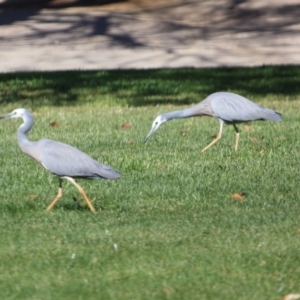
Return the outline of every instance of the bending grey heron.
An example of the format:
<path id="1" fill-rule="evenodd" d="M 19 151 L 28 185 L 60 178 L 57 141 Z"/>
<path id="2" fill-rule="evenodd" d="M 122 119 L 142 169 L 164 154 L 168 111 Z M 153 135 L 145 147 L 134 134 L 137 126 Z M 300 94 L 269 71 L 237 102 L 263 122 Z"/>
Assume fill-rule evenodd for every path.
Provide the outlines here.
<path id="1" fill-rule="evenodd" d="M 167 121 L 178 118 L 184 118 L 205 115 L 214 117 L 218 119 L 220 123 L 220 128 L 217 137 L 201 151 L 204 152 L 217 142 L 221 137 L 224 123 L 233 125 L 236 133 L 236 137 L 235 150 L 237 150 L 240 136 L 236 123 L 246 122 L 256 120 L 264 120 L 281 121 L 282 115 L 275 111 L 261 106 L 237 94 L 226 92 L 217 92 L 210 95 L 203 101 L 189 108 L 182 110 L 165 113 L 158 116 L 153 122 L 152 127 L 145 140 L 145 143 L 149 138 L 159 127 L 159 126 Z"/>
<path id="2" fill-rule="evenodd" d="M 0 119 L 13 118 L 23 118 L 23 124 L 18 128 L 17 137 L 19 145 L 22 151 L 37 161 L 46 169 L 59 177 L 59 187 L 57 196 L 48 207 L 47 210 L 51 210 L 54 206 L 62 197 L 62 179 L 66 179 L 74 185 L 82 195 L 91 211 L 96 211 L 84 190 L 73 178 L 102 179 L 117 179 L 121 177 L 120 174 L 109 166 L 100 163 L 81 151 L 69 145 L 52 140 L 46 139 L 42 139 L 35 142 L 29 141 L 26 135 L 31 129 L 34 123 L 33 115 L 27 110 L 23 108 L 19 108 L 8 114 L 0 116 Z"/>

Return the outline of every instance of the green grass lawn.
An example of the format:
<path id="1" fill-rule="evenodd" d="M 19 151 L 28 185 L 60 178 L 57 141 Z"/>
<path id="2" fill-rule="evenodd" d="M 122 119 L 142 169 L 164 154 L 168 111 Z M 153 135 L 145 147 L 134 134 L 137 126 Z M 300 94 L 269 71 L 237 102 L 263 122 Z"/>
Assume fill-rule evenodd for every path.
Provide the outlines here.
<path id="1" fill-rule="evenodd" d="M 300 293 L 300 224 L 299 151 L 300 67 L 283 67 L 115 71 L 0 74 L 0 115 L 19 107 L 25 107 L 34 113 L 36 124 L 29 136 L 32 141 L 45 137 L 73 145 L 100 161 L 110 165 L 123 175 L 119 181 L 91 180 L 77 180 L 87 192 L 98 212 L 93 213 L 72 198 L 82 200 L 74 186 L 64 180 L 64 197 L 51 212 L 44 211 L 57 194 L 58 179 L 20 151 L 16 139 L 16 129 L 22 123 L 20 119 L 0 121 L 1 146 L 0 217 L 0 299 L 7 299 L 251 299 L 280 299 L 288 293 Z M 143 141 L 155 117 L 161 113 L 187 107 L 204 99 L 207 95 L 217 91 L 236 92 L 283 114 L 283 122 L 253 122 L 247 125 L 240 123 L 241 137 L 238 151 L 234 152 L 235 132 L 232 126 L 225 126 L 222 139 L 205 153 L 200 152 L 220 129 L 218 121 L 209 117 L 174 120 L 163 125 L 145 145 Z M 230 198 L 235 193 L 244 195 L 244 200 Z M 55 121 L 57 126 L 49 125 Z"/>

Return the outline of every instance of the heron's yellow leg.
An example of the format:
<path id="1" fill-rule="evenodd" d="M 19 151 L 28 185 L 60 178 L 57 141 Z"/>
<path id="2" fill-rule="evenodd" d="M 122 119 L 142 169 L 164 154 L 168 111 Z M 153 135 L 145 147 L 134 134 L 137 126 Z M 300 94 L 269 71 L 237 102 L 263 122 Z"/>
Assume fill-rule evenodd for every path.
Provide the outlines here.
<path id="1" fill-rule="evenodd" d="M 236 134 L 236 139 L 235 150 L 237 151 L 238 150 L 238 146 L 240 137 L 240 133 L 238 131 Z"/>
<path id="2" fill-rule="evenodd" d="M 46 210 L 49 211 L 53 208 L 56 203 L 61 199 L 63 194 L 62 191 L 62 181 L 59 177 L 59 186 L 58 193 L 56 197 L 52 202 L 47 208 Z"/>
<path id="3" fill-rule="evenodd" d="M 239 150 L 238 149 L 238 147 L 240 136 L 240 134 L 238 129 L 234 123 L 233 125 L 234 127 L 236 132 L 236 136 L 235 151 Z"/>
<path id="4" fill-rule="evenodd" d="M 223 128 L 224 122 L 222 120 L 218 120 L 220 121 L 220 129 L 218 134 L 216 138 L 208 145 L 203 149 L 202 150 L 201 152 L 203 152 L 207 150 L 219 140 L 220 140 L 220 139 L 222 135 Z"/>
<path id="5" fill-rule="evenodd" d="M 65 176 L 61 178 L 64 178 L 71 182 L 78 190 L 81 194 L 85 200 L 88 206 L 92 212 L 95 212 L 96 211 L 91 202 L 87 196 L 86 193 L 82 187 L 77 183 L 76 182 L 73 178 L 67 176 Z"/>

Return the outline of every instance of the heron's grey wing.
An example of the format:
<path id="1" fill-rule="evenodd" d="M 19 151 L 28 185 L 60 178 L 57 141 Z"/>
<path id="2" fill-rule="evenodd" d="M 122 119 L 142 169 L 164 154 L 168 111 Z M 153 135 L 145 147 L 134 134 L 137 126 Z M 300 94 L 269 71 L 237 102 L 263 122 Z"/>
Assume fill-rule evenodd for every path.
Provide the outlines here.
<path id="1" fill-rule="evenodd" d="M 266 120 L 280 121 L 282 117 L 279 113 L 275 111 L 261 106 L 239 95 L 225 92 L 221 92 L 210 95 L 215 96 L 210 99 L 211 106 L 215 117 L 219 118 L 227 122 L 242 122 L 261 119 Z"/>
<path id="2" fill-rule="evenodd" d="M 117 179 L 121 177 L 119 173 L 109 166 L 103 164 L 95 160 L 83 152 L 69 145 L 62 143 L 46 139 L 42 139 L 37 142 L 40 153 L 41 161 L 42 165 L 48 170 L 54 174 L 60 176 L 80 177 L 85 178 L 96 178 L 113 179 Z"/>

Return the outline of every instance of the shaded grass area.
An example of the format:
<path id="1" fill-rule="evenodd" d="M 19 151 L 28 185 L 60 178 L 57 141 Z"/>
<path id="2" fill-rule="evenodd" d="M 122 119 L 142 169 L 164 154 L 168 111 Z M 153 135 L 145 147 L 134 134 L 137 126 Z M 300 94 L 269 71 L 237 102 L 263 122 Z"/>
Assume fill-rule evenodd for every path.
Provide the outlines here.
<path id="1" fill-rule="evenodd" d="M 72 185 L 64 181 L 64 196 L 51 213 L 44 211 L 56 194 L 59 180 L 22 153 L 17 146 L 15 131 L 21 120 L 4 120 L 0 122 L 1 147 L 0 216 L 1 237 L 0 260 L 0 298 L 5 299 L 234 299 L 280 299 L 288 293 L 299 293 L 300 263 L 299 220 L 300 208 L 299 173 L 298 169 L 300 143 L 298 138 L 300 98 L 298 69 L 294 67 L 266 67 L 250 69 L 194 69 L 136 71 L 74 72 L 15 74 L 1 75 L 1 115 L 19 106 L 30 108 L 35 116 L 36 124 L 29 136 L 32 141 L 45 137 L 72 144 L 102 162 L 110 165 L 124 175 L 119 181 L 97 181 L 79 180 L 98 210 L 94 215 L 85 207 L 73 201 L 73 195 L 82 200 Z M 218 128 L 218 121 L 208 117 L 171 121 L 162 126 L 147 144 L 142 143 L 156 115 L 163 112 L 182 108 L 217 90 L 228 90 L 238 92 L 266 106 L 274 108 L 285 115 L 282 123 L 258 122 L 239 126 L 241 133 L 239 152 L 234 151 L 235 133 L 232 126 L 226 126 L 221 140 L 204 154 L 200 152 L 212 139 Z M 234 192 L 245 195 L 243 200 L 231 199 Z M 260 88 L 253 84 L 261 81 Z M 55 121 L 58 127 L 49 126 Z M 88 84 L 93 78 L 96 84 Z M 131 124 L 124 128 L 123 123 Z"/>
<path id="2" fill-rule="evenodd" d="M 71 72 L 48 72 L 0 74 L 0 104 L 12 103 L 21 99 L 23 103 L 33 109 L 45 105 L 71 105 L 100 101 L 105 105 L 140 106 L 162 104 L 168 104 L 187 105 L 201 100 L 213 92 L 225 90 L 248 95 L 248 97 L 258 99 L 268 96 L 279 97 L 287 97 L 291 100 L 300 94 L 299 79 L 299 66 L 282 66 L 274 67 L 266 66 L 258 68 L 241 68 L 179 69 L 175 71 L 168 69 L 142 70 L 134 70 Z"/>

